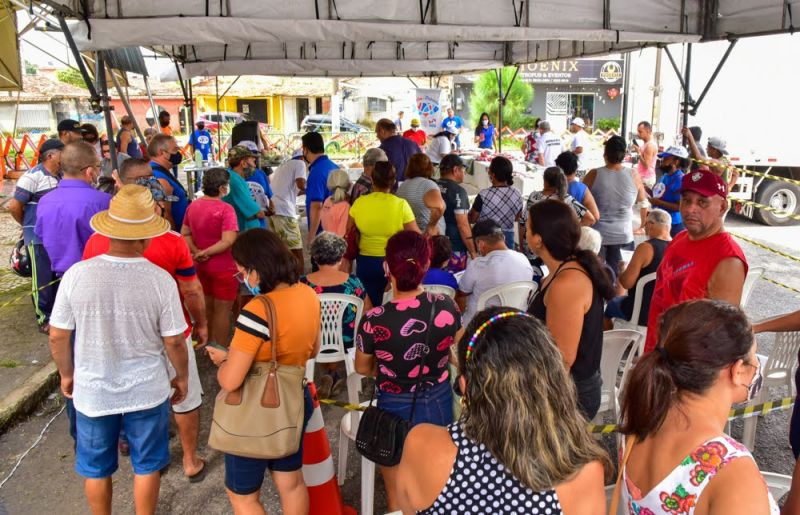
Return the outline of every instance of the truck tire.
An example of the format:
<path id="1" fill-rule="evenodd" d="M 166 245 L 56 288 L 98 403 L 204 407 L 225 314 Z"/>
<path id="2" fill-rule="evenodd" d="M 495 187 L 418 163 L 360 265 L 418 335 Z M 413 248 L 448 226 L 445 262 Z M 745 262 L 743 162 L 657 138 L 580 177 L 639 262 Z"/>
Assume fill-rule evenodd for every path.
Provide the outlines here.
<path id="1" fill-rule="evenodd" d="M 788 211 L 795 215 L 800 214 L 800 189 L 798 186 L 785 182 L 770 180 L 766 180 L 759 187 L 756 194 L 756 202 L 760 204 L 772 207 L 776 209 Z M 755 208 L 753 216 L 755 220 L 769 226 L 776 226 L 795 225 L 799 223 L 788 216 Z"/>

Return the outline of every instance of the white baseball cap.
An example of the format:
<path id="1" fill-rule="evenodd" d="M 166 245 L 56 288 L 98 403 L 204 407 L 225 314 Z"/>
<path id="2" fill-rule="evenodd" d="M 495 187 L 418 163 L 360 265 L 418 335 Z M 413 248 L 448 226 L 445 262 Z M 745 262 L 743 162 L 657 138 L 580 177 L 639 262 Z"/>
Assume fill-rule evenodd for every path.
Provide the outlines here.
<path id="1" fill-rule="evenodd" d="M 720 152 L 724 155 L 728 155 L 728 151 L 726 150 L 727 142 L 723 139 L 719 137 L 708 137 L 708 145 L 714 148 Z"/>
<path id="2" fill-rule="evenodd" d="M 583 119 L 579 117 L 575 117 L 571 122 L 572 125 L 576 125 L 582 128 L 586 127 L 585 126 L 585 123 Z"/>
<path id="3" fill-rule="evenodd" d="M 668 156 L 672 156 L 684 159 L 688 159 L 689 154 L 686 148 L 682 146 L 669 146 L 665 151 L 658 154 L 658 158 L 663 158 Z"/>

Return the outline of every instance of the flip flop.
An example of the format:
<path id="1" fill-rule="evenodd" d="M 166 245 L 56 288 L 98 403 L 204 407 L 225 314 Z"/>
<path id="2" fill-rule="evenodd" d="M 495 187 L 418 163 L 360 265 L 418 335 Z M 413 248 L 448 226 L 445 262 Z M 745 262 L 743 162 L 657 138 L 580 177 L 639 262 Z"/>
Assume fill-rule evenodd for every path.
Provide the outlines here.
<path id="1" fill-rule="evenodd" d="M 197 483 L 203 481 L 207 471 L 207 463 L 201 459 L 203 466 L 198 472 L 193 475 L 187 477 L 190 483 Z"/>

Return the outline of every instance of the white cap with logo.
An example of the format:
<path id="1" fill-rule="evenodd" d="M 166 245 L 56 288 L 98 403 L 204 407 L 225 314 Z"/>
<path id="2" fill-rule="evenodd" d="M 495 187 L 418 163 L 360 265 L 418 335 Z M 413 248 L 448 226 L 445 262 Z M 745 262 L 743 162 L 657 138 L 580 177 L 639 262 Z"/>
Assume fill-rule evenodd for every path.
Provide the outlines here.
<path id="1" fill-rule="evenodd" d="M 583 119 L 579 117 L 575 117 L 577 118 L 572 119 L 571 124 L 574 125 L 584 128 L 585 127 L 585 123 Z"/>

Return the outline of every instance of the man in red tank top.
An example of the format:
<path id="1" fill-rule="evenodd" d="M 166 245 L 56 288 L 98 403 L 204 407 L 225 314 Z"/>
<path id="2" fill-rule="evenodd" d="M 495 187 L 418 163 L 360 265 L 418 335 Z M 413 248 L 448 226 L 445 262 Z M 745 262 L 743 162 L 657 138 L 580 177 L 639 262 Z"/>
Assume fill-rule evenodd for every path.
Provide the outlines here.
<path id="1" fill-rule="evenodd" d="M 748 267 L 746 259 L 740 247 L 724 229 L 723 216 L 727 208 L 727 187 L 722 178 L 708 171 L 695 171 L 684 176 L 681 185 L 680 210 L 686 230 L 677 235 L 667 249 L 657 272 L 657 277 L 650 308 L 645 352 L 653 351 L 658 341 L 658 323 L 662 313 L 674 305 L 685 301 L 702 298 L 709 298 L 727 301 L 735 305 L 739 304 Z"/>

